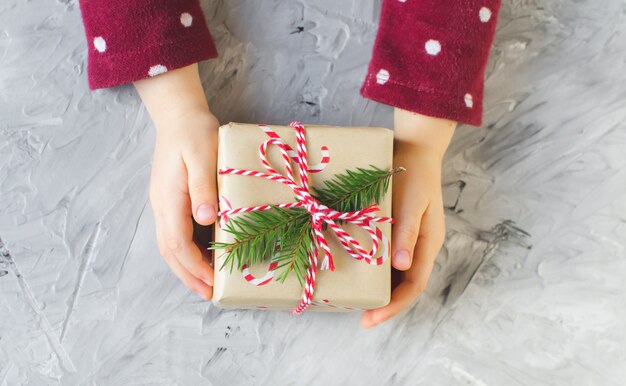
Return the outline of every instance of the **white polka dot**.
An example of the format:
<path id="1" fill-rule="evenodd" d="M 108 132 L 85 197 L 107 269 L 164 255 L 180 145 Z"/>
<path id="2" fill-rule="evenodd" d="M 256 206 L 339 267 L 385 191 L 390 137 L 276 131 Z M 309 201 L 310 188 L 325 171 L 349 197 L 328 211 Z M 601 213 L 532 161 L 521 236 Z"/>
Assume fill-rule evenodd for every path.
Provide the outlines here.
<path id="1" fill-rule="evenodd" d="M 148 72 L 149 76 L 153 77 L 160 74 L 167 72 L 167 68 L 163 65 L 159 64 L 151 67 L 150 68 Z"/>
<path id="2" fill-rule="evenodd" d="M 427 53 L 434 56 L 438 54 L 441 50 L 441 45 L 439 41 L 431 39 L 427 41 L 425 45 L 425 49 Z"/>
<path id="3" fill-rule="evenodd" d="M 185 12 L 180 15 L 180 21 L 182 25 L 186 27 L 190 27 L 192 25 L 192 21 L 193 19 L 191 15 L 189 13 Z"/>
<path id="4" fill-rule="evenodd" d="M 486 23 L 490 20 L 492 13 L 490 9 L 486 7 L 482 7 L 479 12 L 479 17 L 481 22 Z"/>
<path id="5" fill-rule="evenodd" d="M 404 3 L 408 0 L 399 0 L 399 2 Z"/>
<path id="6" fill-rule="evenodd" d="M 473 106 L 473 98 L 471 94 L 467 93 L 464 97 L 464 101 L 467 108 L 472 108 Z"/>
<path id="7" fill-rule="evenodd" d="M 384 69 L 380 69 L 376 76 L 377 83 L 383 85 L 381 84 L 385 84 L 389 79 L 389 75 L 390 76 L 388 71 Z"/>
<path id="8" fill-rule="evenodd" d="M 105 52 L 107 47 L 106 42 L 103 37 L 97 36 L 99 37 L 95 37 L 93 41 L 94 46 L 98 52 L 103 53 L 101 52 Z"/>

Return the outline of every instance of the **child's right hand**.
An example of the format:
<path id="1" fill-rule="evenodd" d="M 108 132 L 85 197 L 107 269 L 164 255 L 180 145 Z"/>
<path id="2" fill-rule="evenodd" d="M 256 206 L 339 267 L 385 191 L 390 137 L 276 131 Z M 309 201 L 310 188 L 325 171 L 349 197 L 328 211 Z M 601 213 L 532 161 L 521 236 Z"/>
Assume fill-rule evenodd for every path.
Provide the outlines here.
<path id="1" fill-rule="evenodd" d="M 217 216 L 216 166 L 217 158 L 217 137 L 219 121 L 209 110 L 195 64 L 151 78 L 135 82 L 135 86 L 151 116 L 157 130 L 157 134 L 150 185 L 150 200 L 155 217 L 157 238 L 160 253 L 173 271 L 185 285 L 207 300 L 213 297 L 213 269 L 194 240 L 192 217 L 201 225 L 211 225 Z"/>

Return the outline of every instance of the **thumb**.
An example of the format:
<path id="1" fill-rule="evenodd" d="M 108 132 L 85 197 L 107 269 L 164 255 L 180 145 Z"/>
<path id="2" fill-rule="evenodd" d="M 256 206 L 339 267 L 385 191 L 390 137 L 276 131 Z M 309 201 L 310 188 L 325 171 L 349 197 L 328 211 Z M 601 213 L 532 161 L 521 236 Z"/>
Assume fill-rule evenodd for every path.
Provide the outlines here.
<path id="1" fill-rule="evenodd" d="M 393 226 L 393 248 L 392 263 L 393 267 L 399 270 L 404 271 L 410 268 L 412 263 L 414 251 L 419 232 L 419 217 L 415 216 L 408 216 L 404 218 L 397 218 Z"/>
<path id="2" fill-rule="evenodd" d="M 186 162 L 188 177 L 188 184 L 193 216 L 196 222 L 201 225 L 210 225 L 216 220 L 218 208 L 217 201 L 216 174 L 216 170 L 215 159 L 211 157 L 211 153 L 206 153 L 201 155 L 191 155 Z"/>

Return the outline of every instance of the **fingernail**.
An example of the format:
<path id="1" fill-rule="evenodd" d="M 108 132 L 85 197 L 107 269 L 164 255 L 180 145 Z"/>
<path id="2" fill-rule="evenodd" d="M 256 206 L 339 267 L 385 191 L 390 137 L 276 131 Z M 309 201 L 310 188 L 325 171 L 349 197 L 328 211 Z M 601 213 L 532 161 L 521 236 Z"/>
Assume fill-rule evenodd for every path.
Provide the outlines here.
<path id="1" fill-rule="evenodd" d="M 203 204 L 198 208 L 197 213 L 198 220 L 205 221 L 210 221 L 214 219 L 215 215 L 215 211 L 213 207 L 211 205 L 207 204 Z"/>
<path id="2" fill-rule="evenodd" d="M 403 267 L 408 267 L 410 264 L 410 256 L 407 250 L 400 250 L 395 253 L 394 258 L 396 265 Z"/>

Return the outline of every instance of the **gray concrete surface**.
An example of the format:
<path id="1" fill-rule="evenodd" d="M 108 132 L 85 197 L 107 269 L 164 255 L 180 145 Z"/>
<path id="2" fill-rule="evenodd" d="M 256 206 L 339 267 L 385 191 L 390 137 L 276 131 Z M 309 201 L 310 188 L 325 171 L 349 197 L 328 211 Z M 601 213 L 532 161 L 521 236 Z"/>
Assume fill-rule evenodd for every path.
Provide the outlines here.
<path id="1" fill-rule="evenodd" d="M 2 0 L 0 12 L 0 385 L 297 385 L 458 385 L 623 385 L 626 374 L 626 3 L 622 0 L 504 1 L 486 78 L 485 121 L 483 128 L 459 127 L 446 157 L 444 177 L 448 235 L 426 292 L 415 308 L 369 332 L 358 328 L 359 314 L 306 314 L 300 317 L 260 311 L 221 311 L 204 302 L 180 284 L 158 255 L 147 191 L 155 131 L 132 86 L 89 92 L 86 77 L 86 45 L 76 0 Z M 373 0 L 298 0 L 285 1 L 219 0 L 202 2 L 222 57 L 202 63 L 201 72 L 211 106 L 222 121 L 287 123 L 295 118 L 308 123 L 392 126 L 392 108 L 358 96 L 374 39 L 380 2 Z"/>

